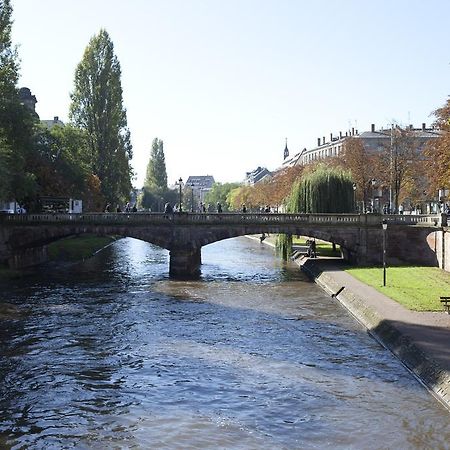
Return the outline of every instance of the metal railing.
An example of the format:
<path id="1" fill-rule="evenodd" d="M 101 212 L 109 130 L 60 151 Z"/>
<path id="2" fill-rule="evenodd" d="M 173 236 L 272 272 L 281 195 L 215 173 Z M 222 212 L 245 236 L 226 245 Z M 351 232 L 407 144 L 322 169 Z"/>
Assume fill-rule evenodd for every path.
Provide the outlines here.
<path id="1" fill-rule="evenodd" d="M 71 214 L 8 214 L 0 215 L 0 224 L 11 225 L 26 225 L 52 223 L 78 223 L 112 225 L 203 225 L 211 225 L 284 224 L 288 225 L 305 224 L 349 226 L 381 226 L 383 219 L 390 225 L 429 226 L 447 226 L 447 214 L 417 215 L 390 215 L 368 214 L 334 214 L 248 213 L 175 213 L 171 214 L 157 213 L 138 213 L 93 213 Z"/>

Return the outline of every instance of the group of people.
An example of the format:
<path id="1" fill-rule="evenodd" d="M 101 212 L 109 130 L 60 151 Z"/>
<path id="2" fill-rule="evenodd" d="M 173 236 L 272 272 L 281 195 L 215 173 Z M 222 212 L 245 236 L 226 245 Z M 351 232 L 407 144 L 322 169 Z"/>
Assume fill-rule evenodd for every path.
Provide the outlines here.
<path id="1" fill-rule="evenodd" d="M 199 212 L 204 213 L 209 212 L 213 212 L 222 213 L 223 209 L 221 203 L 217 201 L 215 212 L 212 207 L 211 204 L 206 205 L 205 203 L 201 202 L 199 206 Z M 180 209 L 178 204 L 173 207 L 172 206 L 169 202 L 167 202 L 164 207 L 164 213 L 166 214 L 170 214 L 176 212 L 180 212 Z"/>
<path id="2" fill-rule="evenodd" d="M 123 212 L 127 213 L 132 212 L 137 212 L 137 209 L 136 204 L 131 205 L 129 204 L 131 203 L 127 202 L 123 210 L 122 209 L 119 204 L 117 204 L 115 212 L 119 213 Z M 111 205 L 112 204 L 108 203 L 107 204 L 105 207 L 104 212 L 107 213 L 112 212 Z"/>

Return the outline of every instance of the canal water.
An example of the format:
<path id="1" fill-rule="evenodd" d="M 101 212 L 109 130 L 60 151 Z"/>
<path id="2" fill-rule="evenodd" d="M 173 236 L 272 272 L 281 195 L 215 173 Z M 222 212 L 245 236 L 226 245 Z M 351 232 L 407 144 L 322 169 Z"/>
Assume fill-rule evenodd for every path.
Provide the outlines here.
<path id="1" fill-rule="evenodd" d="M 89 261 L 68 268 L 44 268 L 19 280 L 2 283 L 0 307 L 0 449 L 392 449 L 448 449 L 450 444 L 450 414 L 384 349 L 378 345 L 342 307 L 302 275 L 296 266 L 284 266 L 273 255 L 272 250 L 242 237 L 213 244 L 203 249 L 202 279 L 192 282 L 168 280 L 168 252 L 138 240 L 122 239 Z"/>

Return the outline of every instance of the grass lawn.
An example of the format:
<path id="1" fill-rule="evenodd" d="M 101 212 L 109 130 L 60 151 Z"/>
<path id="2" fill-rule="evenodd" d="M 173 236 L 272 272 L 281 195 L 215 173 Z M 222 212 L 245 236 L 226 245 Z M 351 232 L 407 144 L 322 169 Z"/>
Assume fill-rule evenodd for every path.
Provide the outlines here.
<path id="1" fill-rule="evenodd" d="M 375 268 L 352 268 L 345 270 L 350 274 L 364 283 L 369 285 L 411 310 L 420 311 L 442 311 L 442 307 L 438 297 L 442 296 L 446 296 L 450 295 L 450 273 L 434 267 L 399 266 L 395 267 L 388 267 L 386 271 L 386 287 L 382 287 L 383 281 L 383 269 L 379 267 Z"/>
<path id="2" fill-rule="evenodd" d="M 49 244 L 48 251 L 49 259 L 54 261 L 56 260 L 75 261 L 82 260 L 91 256 L 97 251 L 101 249 L 110 243 L 116 240 L 114 237 L 108 236 L 101 236 L 103 237 L 84 235 L 86 236 L 72 237 L 66 239 L 62 239 Z"/>

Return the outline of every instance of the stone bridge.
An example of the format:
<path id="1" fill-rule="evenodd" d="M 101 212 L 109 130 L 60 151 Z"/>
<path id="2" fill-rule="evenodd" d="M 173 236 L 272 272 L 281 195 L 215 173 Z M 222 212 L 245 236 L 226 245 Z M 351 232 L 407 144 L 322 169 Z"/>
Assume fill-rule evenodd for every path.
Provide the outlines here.
<path id="1" fill-rule="evenodd" d="M 414 263 L 438 266 L 436 242 L 432 235 L 447 225 L 447 215 L 390 215 L 362 214 L 298 214 L 208 213 L 204 214 L 188 213 L 163 214 L 159 213 L 90 213 L 86 214 L 33 214 L 0 216 L 0 263 L 7 263 L 12 267 L 23 267 L 31 263 L 37 263 L 48 243 L 65 237 L 87 233 L 97 235 L 116 235 L 140 239 L 169 250 L 170 254 L 169 275 L 176 278 L 199 277 L 201 261 L 201 247 L 214 242 L 239 236 L 266 233 L 283 233 L 321 239 L 340 245 L 345 259 L 358 264 L 380 264 L 382 256 L 382 220 L 387 220 L 387 251 L 388 257 Z"/>

